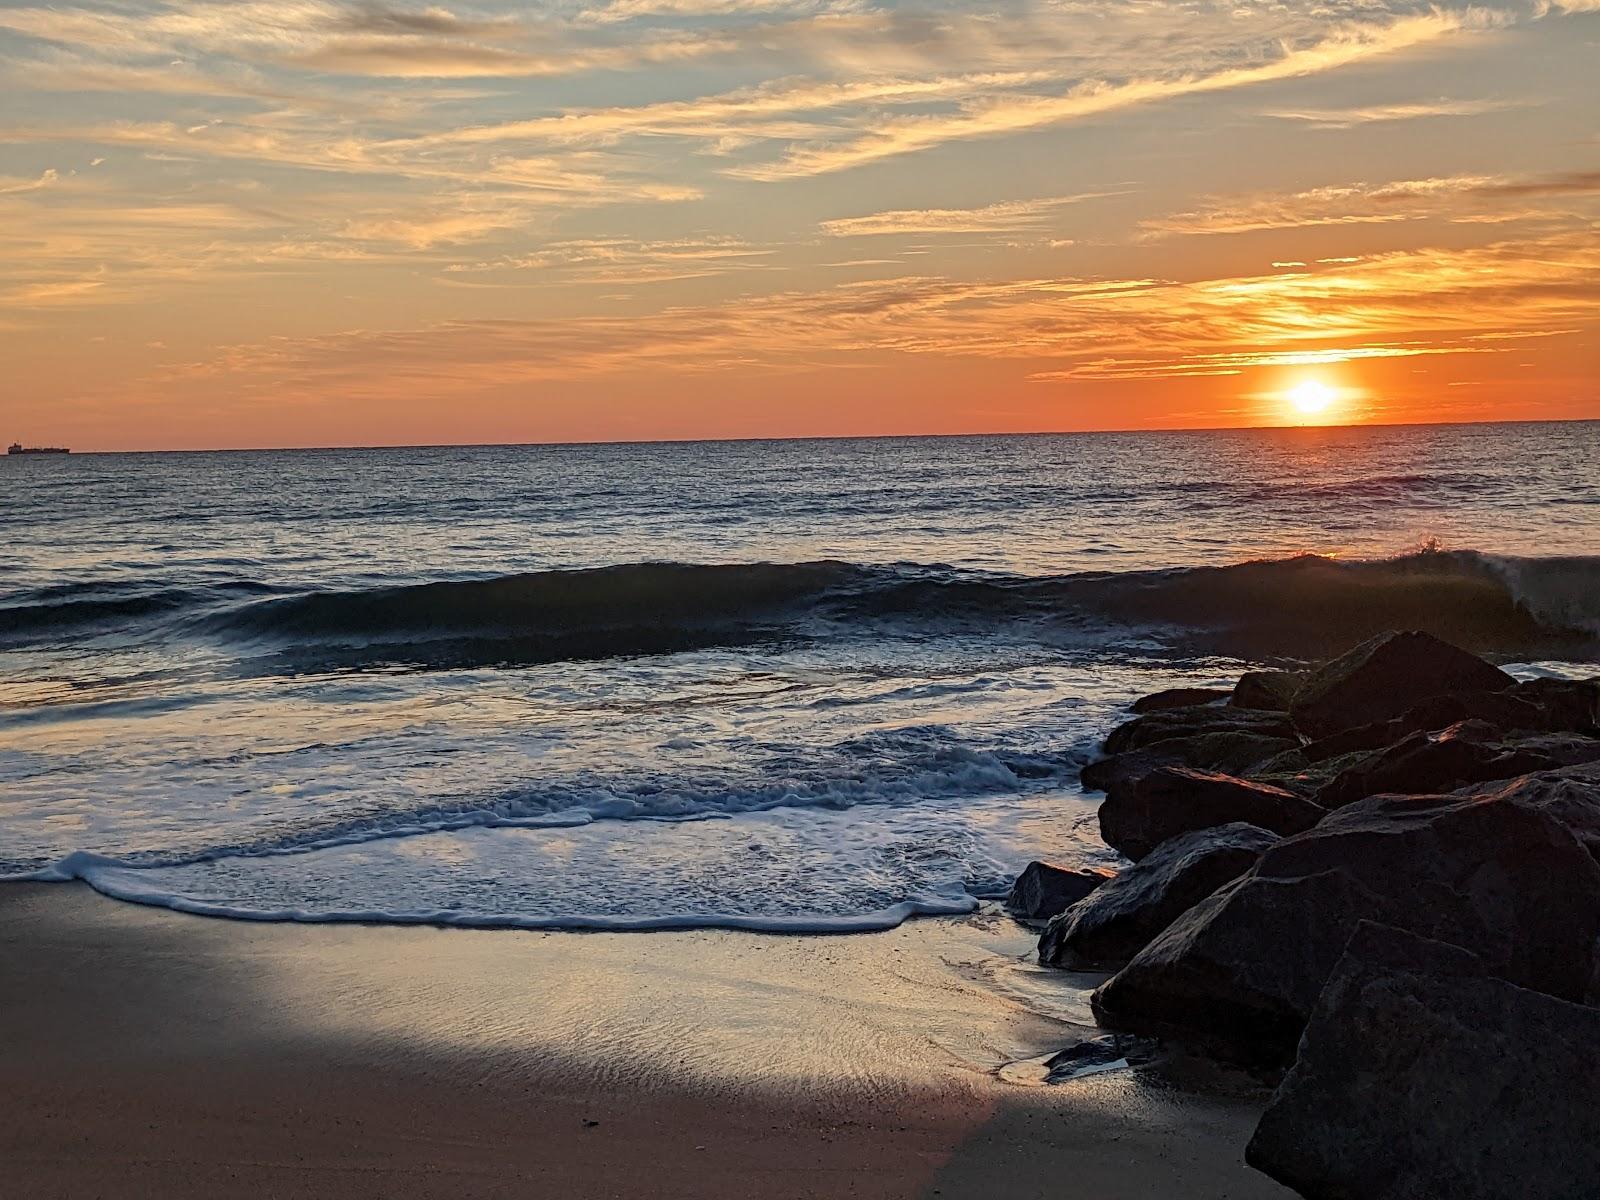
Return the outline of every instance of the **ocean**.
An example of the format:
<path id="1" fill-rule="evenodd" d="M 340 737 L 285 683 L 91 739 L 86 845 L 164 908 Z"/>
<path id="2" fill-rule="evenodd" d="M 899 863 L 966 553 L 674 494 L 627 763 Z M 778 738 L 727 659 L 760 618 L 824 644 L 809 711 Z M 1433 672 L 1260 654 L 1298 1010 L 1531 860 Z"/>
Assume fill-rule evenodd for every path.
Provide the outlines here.
<path id="1" fill-rule="evenodd" d="M 961 913 L 1002 892 L 1028 858 L 1111 863 L 1077 772 L 1135 696 L 1170 685 L 1225 683 L 1249 666 L 1320 658 L 1386 628 L 1428 628 L 1529 675 L 1593 675 L 1600 644 L 1600 423 L 797 441 L 94 455 L 0 459 L 0 878 L 84 881 L 111 897 L 236 918 L 571 928 L 717 927 L 826 932 L 888 927 L 916 914 Z"/>

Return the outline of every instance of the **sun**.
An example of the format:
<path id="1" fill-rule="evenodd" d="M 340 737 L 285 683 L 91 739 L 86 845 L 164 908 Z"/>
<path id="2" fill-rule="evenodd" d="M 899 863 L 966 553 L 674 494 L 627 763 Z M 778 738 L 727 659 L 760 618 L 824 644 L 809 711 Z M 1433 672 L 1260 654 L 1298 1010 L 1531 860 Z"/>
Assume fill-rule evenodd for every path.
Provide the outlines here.
<path id="1" fill-rule="evenodd" d="M 1305 379 L 1289 388 L 1284 394 L 1295 413 L 1304 417 L 1313 417 L 1325 413 L 1339 397 L 1336 389 L 1319 379 Z"/>

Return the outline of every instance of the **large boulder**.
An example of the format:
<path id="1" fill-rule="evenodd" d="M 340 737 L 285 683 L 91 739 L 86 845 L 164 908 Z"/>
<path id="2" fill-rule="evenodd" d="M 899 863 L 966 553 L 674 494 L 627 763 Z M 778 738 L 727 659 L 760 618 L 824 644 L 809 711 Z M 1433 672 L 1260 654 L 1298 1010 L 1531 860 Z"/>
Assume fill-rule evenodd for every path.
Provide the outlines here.
<path id="1" fill-rule="evenodd" d="M 1361 758 L 1324 785 L 1314 797 L 1324 807 L 1335 808 L 1380 792 L 1442 793 L 1485 781 L 1507 779 L 1544 770 L 1552 770 L 1600 759 L 1600 740 L 1572 734 L 1544 734 L 1508 738 L 1483 721 L 1464 721 L 1441 731 L 1411 734 L 1384 750 Z"/>
<path id="2" fill-rule="evenodd" d="M 1298 689 L 1290 711 L 1295 727 L 1305 735 L 1318 739 L 1350 728 L 1394 719 L 1424 700 L 1449 693 L 1468 691 L 1499 691 L 1512 687 L 1516 680 L 1487 662 L 1424 632 L 1390 633 L 1374 638 L 1313 672 Z"/>
<path id="3" fill-rule="evenodd" d="M 1600 1194 L 1600 1107 L 1594 1103 L 1595 1082 L 1600 1079 L 1600 1012 L 1480 975 L 1451 946 L 1420 954 L 1402 947 L 1401 961 L 1373 955 L 1353 941 L 1325 989 L 1301 1041 L 1297 1060 L 1277 1091 L 1246 1151 L 1246 1162 L 1313 1200 L 1510 1200 L 1568 1200 Z"/>
<path id="4" fill-rule="evenodd" d="M 1317 801 L 1317 793 L 1343 773 L 1382 753 L 1380 750 L 1357 751 L 1309 763 L 1303 755 L 1295 751 L 1286 752 L 1249 769 L 1248 776 L 1254 781 L 1275 785 Z"/>
<path id="5" fill-rule="evenodd" d="M 1144 714 L 1159 711 L 1205 705 L 1228 699 L 1231 693 L 1225 690 L 1194 687 L 1181 687 L 1164 690 L 1141 697 L 1130 706 L 1135 714 Z"/>
<path id="6" fill-rule="evenodd" d="M 1464 721 L 1484 721 L 1509 734 L 1570 733 L 1593 736 L 1600 735 L 1600 682 L 1535 678 L 1502 691 L 1458 692 L 1433 696 L 1409 708 L 1400 717 L 1342 730 L 1307 743 L 1302 751 L 1308 761 L 1314 762 L 1355 751 L 1386 747 L 1413 733 L 1440 730 Z"/>
<path id="7" fill-rule="evenodd" d="M 1519 683 L 1514 690 L 1516 698 L 1531 704 L 1540 712 L 1542 720 L 1537 728 L 1550 732 L 1575 732 L 1600 733 L 1600 678 L 1573 680 L 1539 678 Z"/>
<path id="8" fill-rule="evenodd" d="M 1473 950 L 1488 969 L 1514 983 L 1574 1001 L 1585 997 L 1600 923 L 1600 867 L 1559 819 L 1514 795 L 1376 797 L 1333 811 L 1314 829 L 1276 844 L 1250 871 L 1180 917 L 1094 994 L 1095 1010 L 1107 1025 L 1181 1033 L 1245 1056 L 1283 1058 L 1291 1049 L 1357 923 L 1373 920 Z"/>
<path id="9" fill-rule="evenodd" d="M 1236 774 L 1247 772 L 1262 763 L 1293 752 L 1298 743 L 1285 737 L 1270 737 L 1251 732 L 1221 731 L 1172 738 L 1107 756 L 1089 763 L 1081 770 L 1080 779 L 1086 790 L 1111 792 L 1120 786 L 1131 785 L 1161 766 L 1185 766 Z"/>
<path id="10" fill-rule="evenodd" d="M 1455 795 L 1464 798 L 1500 798 L 1540 810 L 1559 822 L 1574 834 L 1596 860 L 1600 862 L 1600 760 L 1506 780 L 1475 785 L 1461 790 Z"/>
<path id="11" fill-rule="evenodd" d="M 1015 915 L 1025 920 L 1044 921 L 1056 916 L 1116 876 L 1116 869 L 1106 867 L 1069 869 L 1036 860 L 1028 864 L 1014 882 L 1006 901 L 1006 907 Z"/>
<path id="12" fill-rule="evenodd" d="M 1117 754 L 1174 739 L 1219 733 L 1245 733 L 1268 738 L 1296 740 L 1292 725 L 1285 714 L 1210 705 L 1200 705 L 1156 710 L 1116 727 L 1106 738 L 1103 749 L 1107 755 Z"/>
<path id="13" fill-rule="evenodd" d="M 1104 842 L 1135 862 L 1143 858 L 1163 842 L 1186 832 L 1245 821 L 1281 835 L 1301 832 L 1316 824 L 1326 811 L 1312 801 L 1285 789 L 1242 779 L 1226 774 L 1186 767 L 1159 767 L 1128 786 L 1113 788 L 1102 803 L 1097 817 Z"/>
<path id="14" fill-rule="evenodd" d="M 1260 670 L 1243 673 L 1237 682 L 1229 701 L 1232 706 L 1247 709 L 1287 712 L 1290 708 L 1294 698 L 1305 678 L 1306 672 L 1281 670 Z"/>
<path id="15" fill-rule="evenodd" d="M 1186 911 L 1252 866 L 1280 837 L 1255 825 L 1238 822 L 1214 828 L 1193 831 L 1162 843 L 1147 856 L 1066 909 L 1048 924 L 1038 945 L 1041 964 L 1075 969 L 1125 962 Z"/>

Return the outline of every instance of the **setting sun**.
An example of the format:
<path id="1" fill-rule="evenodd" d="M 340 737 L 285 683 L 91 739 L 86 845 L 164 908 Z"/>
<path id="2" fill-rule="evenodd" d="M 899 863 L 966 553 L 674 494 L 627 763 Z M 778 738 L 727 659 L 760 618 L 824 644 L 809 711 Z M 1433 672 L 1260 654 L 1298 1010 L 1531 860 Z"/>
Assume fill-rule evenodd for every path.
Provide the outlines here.
<path id="1" fill-rule="evenodd" d="M 1340 395 L 1337 390 L 1320 379 L 1306 379 L 1292 386 L 1285 394 L 1291 408 L 1296 415 L 1303 417 L 1323 416 L 1334 404 Z"/>

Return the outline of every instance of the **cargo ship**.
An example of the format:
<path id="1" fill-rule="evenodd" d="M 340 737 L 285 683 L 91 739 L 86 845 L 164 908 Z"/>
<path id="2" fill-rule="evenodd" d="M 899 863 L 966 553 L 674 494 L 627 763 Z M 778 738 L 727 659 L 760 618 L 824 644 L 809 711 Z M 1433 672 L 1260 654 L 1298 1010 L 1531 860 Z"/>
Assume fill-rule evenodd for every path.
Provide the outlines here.
<path id="1" fill-rule="evenodd" d="M 25 447 L 19 443 L 12 443 L 7 450 L 8 455 L 59 454 L 69 454 L 71 450 L 61 447 Z"/>

